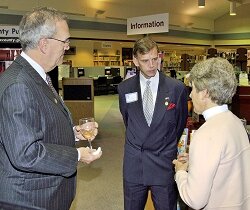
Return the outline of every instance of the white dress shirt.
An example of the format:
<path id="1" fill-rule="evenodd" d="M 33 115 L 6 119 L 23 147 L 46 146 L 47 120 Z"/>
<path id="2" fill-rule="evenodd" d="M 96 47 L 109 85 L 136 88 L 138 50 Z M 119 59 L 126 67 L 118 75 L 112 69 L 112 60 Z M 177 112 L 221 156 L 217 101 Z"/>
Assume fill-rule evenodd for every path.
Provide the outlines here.
<path id="1" fill-rule="evenodd" d="M 144 93 L 146 87 L 146 83 L 148 80 L 152 82 L 150 82 L 150 86 L 153 96 L 153 104 L 155 105 L 157 94 L 159 82 L 159 72 L 157 71 L 154 77 L 149 78 L 151 79 L 146 79 L 142 74 L 140 71 L 140 80 L 141 94 L 142 98 Z"/>
<path id="2" fill-rule="evenodd" d="M 22 50 L 21 55 L 26 61 L 27 59 L 27 61 L 37 72 L 43 79 L 47 84 L 46 78 L 46 74 L 44 69 L 35 61 L 31 58 L 24 52 Z"/>

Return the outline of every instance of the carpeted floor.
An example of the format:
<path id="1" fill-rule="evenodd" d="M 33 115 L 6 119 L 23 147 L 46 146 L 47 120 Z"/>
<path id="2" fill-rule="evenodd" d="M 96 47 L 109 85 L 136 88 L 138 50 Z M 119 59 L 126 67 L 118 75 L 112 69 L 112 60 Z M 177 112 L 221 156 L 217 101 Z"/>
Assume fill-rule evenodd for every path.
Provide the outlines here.
<path id="1" fill-rule="evenodd" d="M 124 139 L 124 127 L 118 105 L 118 95 L 109 95 L 105 96 L 95 96 L 95 118 L 99 125 L 99 131 L 98 135 L 92 144 L 94 148 L 102 147 L 103 155 L 100 159 L 88 165 L 79 163 L 78 167 L 77 186 L 77 192 L 76 197 L 70 209 L 71 210 L 123 210 L 122 172 L 122 163 Z M 80 142 L 77 146 L 87 146 L 86 142 Z"/>
<path id="2" fill-rule="evenodd" d="M 70 210 L 123 210 L 123 199 L 122 176 L 122 163 L 123 157 L 124 135 L 125 130 L 119 108 L 118 96 L 116 93 L 115 95 L 95 96 L 94 106 L 95 104 L 95 118 L 99 125 L 99 132 L 92 144 L 93 148 L 102 147 L 103 154 L 100 159 L 88 165 L 81 163 L 78 164 L 77 186 L 77 190 L 75 199 L 71 206 Z M 153 210 L 153 204 L 149 198 L 144 210 Z M 84 142 L 79 142 L 77 146 L 88 146 L 87 142 L 83 141 Z M 181 210 L 185 210 L 186 208 L 182 203 Z"/>

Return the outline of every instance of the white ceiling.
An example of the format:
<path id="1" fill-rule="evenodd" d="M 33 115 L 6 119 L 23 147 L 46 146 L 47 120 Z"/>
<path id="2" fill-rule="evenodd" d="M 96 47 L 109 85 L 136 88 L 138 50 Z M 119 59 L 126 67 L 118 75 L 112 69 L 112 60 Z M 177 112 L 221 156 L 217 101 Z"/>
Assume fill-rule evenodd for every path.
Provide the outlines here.
<path id="1" fill-rule="evenodd" d="M 250 0 L 205 0 L 205 9 L 198 8 L 198 0 L 0 0 L 0 13 L 9 12 L 16 14 L 24 13 L 25 11 L 29 11 L 38 6 L 48 6 L 56 8 L 68 14 L 70 18 L 94 18 L 101 21 L 117 22 L 117 21 L 125 23 L 127 18 L 164 13 L 169 13 L 169 25 L 171 29 L 186 30 L 197 32 L 212 33 L 218 29 L 220 32 L 220 26 L 215 29 L 215 22 L 221 18 L 229 16 L 230 6 L 230 1 L 236 1 L 237 10 L 237 17 L 234 17 L 234 20 L 238 18 L 245 19 L 245 25 L 249 25 L 249 21 L 246 21 L 246 18 L 249 18 Z M 230 26 L 228 26 L 229 30 L 231 30 Z M 237 32 L 239 27 L 235 29 Z"/>
<path id="2" fill-rule="evenodd" d="M 97 16 L 100 18 L 107 18 L 124 19 L 132 17 L 155 14 L 162 13 L 168 13 L 172 14 L 181 15 L 191 16 L 199 18 L 204 18 L 214 20 L 224 15 L 229 13 L 230 7 L 230 0 L 206 0 L 206 4 L 204 9 L 198 8 L 198 0 L 0 0 L 0 8 L 18 11 L 28 11 L 35 7 L 40 6 L 49 6 L 54 7 L 60 10 L 65 12 L 74 14 L 83 15 L 87 17 L 96 17 L 98 11 L 104 11 L 104 13 Z M 246 4 L 250 2 L 250 0 L 235 0 L 238 2 L 237 5 Z"/>
<path id="3" fill-rule="evenodd" d="M 229 16 L 230 6 L 230 0 L 206 0 L 205 8 L 202 9 L 198 8 L 198 0 L 0 0 L 0 13 L 4 11 L 14 11 L 23 13 L 23 12 L 28 11 L 37 6 L 47 6 L 54 7 L 70 15 L 70 14 L 81 18 L 93 18 L 111 21 L 124 21 L 128 18 L 140 16 L 164 13 L 169 13 L 170 17 L 170 28 L 172 25 L 172 28 L 176 26 L 189 29 L 194 28 L 209 28 L 206 32 L 213 31 L 214 22 L 222 17 Z M 237 0 L 237 16 L 241 18 L 248 17 L 249 19 L 250 0 Z M 204 50 L 204 48 L 198 49 L 188 47 L 178 46 L 174 45 L 175 48 L 180 48 L 183 50 Z M 246 24 L 249 24 L 248 20 Z"/>

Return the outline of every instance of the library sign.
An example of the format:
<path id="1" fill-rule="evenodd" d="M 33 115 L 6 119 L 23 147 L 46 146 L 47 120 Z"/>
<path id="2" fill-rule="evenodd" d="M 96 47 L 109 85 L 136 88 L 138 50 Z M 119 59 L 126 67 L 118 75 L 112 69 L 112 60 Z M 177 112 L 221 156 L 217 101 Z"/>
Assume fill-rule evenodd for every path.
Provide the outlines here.
<path id="1" fill-rule="evenodd" d="M 164 14 L 159 14 L 147 16 L 143 16 L 130 18 L 127 19 L 127 35 L 144 34 L 157 33 L 161 33 L 168 32 L 169 30 L 169 14 L 167 13 L 162 13 Z"/>
<path id="2" fill-rule="evenodd" d="M 19 32 L 19 27 L 17 26 L 0 26 L 0 43 L 19 43 L 19 38 L 18 40 Z"/>

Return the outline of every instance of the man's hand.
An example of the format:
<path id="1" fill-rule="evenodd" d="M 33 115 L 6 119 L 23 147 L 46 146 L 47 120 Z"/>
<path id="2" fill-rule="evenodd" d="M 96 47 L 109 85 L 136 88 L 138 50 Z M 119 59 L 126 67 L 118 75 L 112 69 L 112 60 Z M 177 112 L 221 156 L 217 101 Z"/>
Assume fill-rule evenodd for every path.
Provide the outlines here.
<path id="1" fill-rule="evenodd" d="M 98 150 L 94 149 L 90 149 L 89 147 L 81 147 L 76 149 L 78 150 L 80 155 L 80 160 L 78 160 L 84 163 L 88 164 L 100 158 L 102 154 L 101 148 L 99 146 Z"/>
<path id="2" fill-rule="evenodd" d="M 88 139 L 84 138 L 80 132 L 81 128 L 84 128 L 82 127 L 87 126 L 88 123 L 81 125 L 79 125 L 75 126 L 73 130 L 74 130 L 75 137 L 80 140 L 86 140 Z M 96 136 L 98 133 L 98 123 L 96 122 L 94 122 L 95 129 L 93 134 L 94 134 L 92 138 L 91 137 L 90 141 L 94 140 Z M 93 122 L 88 122 L 91 123 Z"/>

